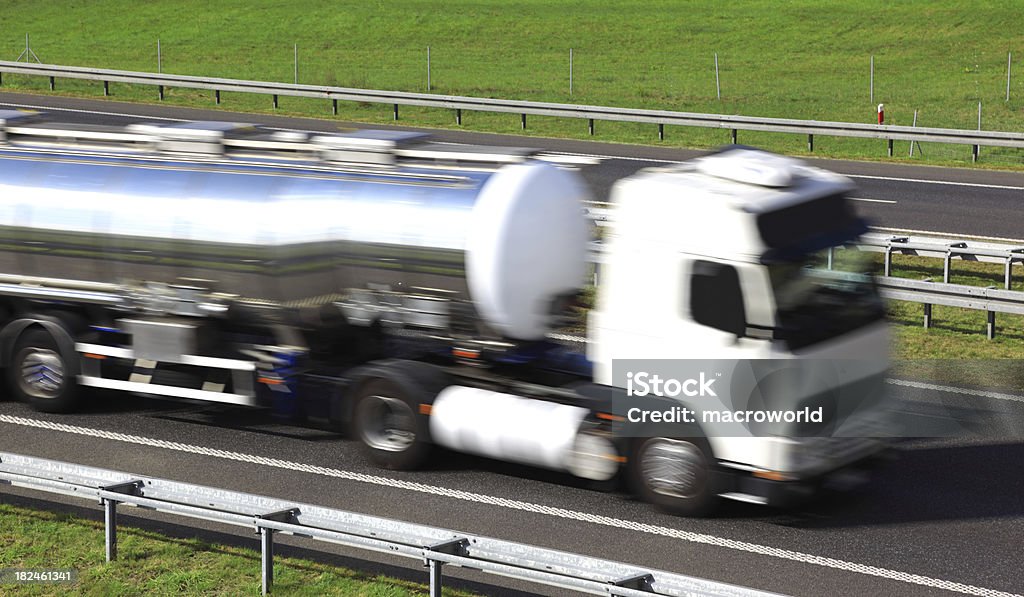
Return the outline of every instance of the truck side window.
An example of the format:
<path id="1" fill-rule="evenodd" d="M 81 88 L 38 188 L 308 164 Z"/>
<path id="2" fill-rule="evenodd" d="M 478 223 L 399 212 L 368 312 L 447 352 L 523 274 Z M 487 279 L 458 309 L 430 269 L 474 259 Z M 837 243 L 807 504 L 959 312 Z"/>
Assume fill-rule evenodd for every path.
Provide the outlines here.
<path id="1" fill-rule="evenodd" d="M 745 312 L 738 274 L 734 267 L 719 263 L 700 260 L 694 262 L 690 282 L 690 310 L 692 318 L 696 323 L 724 331 L 743 336 L 746 328 Z"/>

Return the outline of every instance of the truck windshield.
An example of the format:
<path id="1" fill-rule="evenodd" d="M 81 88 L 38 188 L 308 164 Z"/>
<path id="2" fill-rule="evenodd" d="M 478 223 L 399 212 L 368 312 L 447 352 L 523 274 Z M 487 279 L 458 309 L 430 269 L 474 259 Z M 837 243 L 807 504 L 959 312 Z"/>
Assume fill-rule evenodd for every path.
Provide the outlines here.
<path id="1" fill-rule="evenodd" d="M 777 308 L 775 338 L 785 341 L 791 350 L 797 350 L 847 333 L 884 318 L 884 308 L 871 275 L 874 263 L 869 256 L 854 250 L 836 250 L 836 262 L 840 269 L 826 270 L 827 251 L 812 253 L 801 259 L 774 262 L 767 265 Z"/>

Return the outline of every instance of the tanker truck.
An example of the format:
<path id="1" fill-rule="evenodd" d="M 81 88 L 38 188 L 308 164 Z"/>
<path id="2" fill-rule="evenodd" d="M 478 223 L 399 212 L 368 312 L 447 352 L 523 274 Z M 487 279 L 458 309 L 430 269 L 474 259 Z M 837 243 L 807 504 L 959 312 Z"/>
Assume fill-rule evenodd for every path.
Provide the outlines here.
<path id="1" fill-rule="evenodd" d="M 286 417 L 349 429 L 377 465 L 414 470 L 437 447 L 560 471 L 602 483 L 624 478 L 640 497 L 685 516 L 707 513 L 723 498 L 773 504 L 805 493 L 877 455 L 886 443 L 866 430 L 843 437 L 729 433 L 696 423 L 648 426 L 643 434 L 619 433 L 628 416 L 617 408 L 627 391 L 615 364 L 625 359 L 831 359 L 886 354 L 887 340 L 881 303 L 869 276 L 811 274 L 814 257 L 834 246 L 853 243 L 864 228 L 845 198 L 852 185 L 843 177 L 751 148 L 735 147 L 685 163 L 643 170 L 615 184 L 603 248 L 595 260 L 586 208 L 592 197 L 578 172 L 547 161 L 534 150 L 437 144 L 421 133 L 387 130 L 315 135 L 217 121 L 117 127 L 59 124 L 26 112 L 0 112 L 0 357 L 13 396 L 46 413 L 74 410 L 90 388 L 267 409 Z M 813 390 L 860 404 L 855 423 L 866 429 L 884 419 L 882 402 L 863 399 L 883 385 L 884 365 L 833 375 Z M 594 266 L 600 266 L 596 303 L 587 316 L 585 353 L 552 339 L 580 314 L 574 305 Z M 661 399 L 685 406 L 686 396 Z M 788 391 L 804 400 L 810 389 Z"/>

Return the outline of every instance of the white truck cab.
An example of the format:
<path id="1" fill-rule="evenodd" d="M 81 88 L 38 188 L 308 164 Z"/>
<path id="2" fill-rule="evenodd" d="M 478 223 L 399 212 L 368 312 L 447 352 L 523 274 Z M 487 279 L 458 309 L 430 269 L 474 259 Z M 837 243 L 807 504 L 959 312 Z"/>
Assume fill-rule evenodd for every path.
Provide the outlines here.
<path id="1" fill-rule="evenodd" d="M 850 180 L 788 158 L 745 147 L 735 147 L 681 164 L 647 169 L 618 182 L 613 190 L 596 306 L 589 316 L 588 358 L 594 363 L 594 384 L 622 389 L 624 381 L 613 365 L 626 359 L 721 360 L 801 359 L 801 363 L 820 361 L 834 373 L 825 381 L 792 389 L 794 404 L 815 394 L 860 385 L 875 393 L 883 386 L 889 340 L 882 305 L 869 274 L 825 270 L 833 248 L 853 241 L 866 229 L 845 196 L 853 187 Z M 883 449 L 887 417 L 885 401 L 872 399 L 844 420 L 842 432 L 799 438 L 767 434 L 747 436 L 696 422 L 691 432 L 699 438 L 637 438 L 647 443 L 631 450 L 646 497 L 685 512 L 701 511 L 710 499 L 685 500 L 701 458 L 711 459 L 710 468 L 737 473 L 716 492 L 727 497 L 759 503 L 774 501 L 775 484 L 790 485 L 827 475 Z M 658 465 L 689 454 L 698 461 L 689 468 Z M 699 409 L 700 398 L 678 397 L 679 404 Z"/>

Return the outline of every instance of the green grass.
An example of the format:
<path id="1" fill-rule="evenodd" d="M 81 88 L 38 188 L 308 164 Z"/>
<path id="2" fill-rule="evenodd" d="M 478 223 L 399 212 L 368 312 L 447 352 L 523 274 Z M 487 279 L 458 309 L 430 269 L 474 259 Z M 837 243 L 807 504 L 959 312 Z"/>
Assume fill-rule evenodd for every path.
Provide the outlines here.
<path id="1" fill-rule="evenodd" d="M 124 526 L 118 528 L 119 560 L 105 564 L 103 523 L 63 513 L 34 510 L 0 503 L 0 568 L 70 568 L 78 571 L 77 585 L 0 585 L 0 593 L 7 597 L 54 595 L 70 593 L 91 596 L 124 595 L 187 595 L 228 596 L 260 594 L 260 557 L 257 551 L 209 543 L 193 539 L 174 539 L 152 532 Z M 373 597 L 399 597 L 428 594 L 425 585 L 361 573 L 319 563 L 292 558 L 276 557 L 274 594 L 308 596 L 335 595 Z M 468 593 L 445 590 L 445 594 L 464 595 Z"/>
<path id="2" fill-rule="evenodd" d="M 1012 24 L 1019 21 L 1019 3 L 1011 1 L 910 3 L 751 0 L 740 2 L 566 0 L 335 2 L 247 2 L 242 0 L 157 2 L 80 1 L 58 0 L 45 3 L 8 1 L 0 18 L 0 57 L 12 60 L 24 49 L 24 33 L 32 34 L 33 49 L 45 63 L 156 71 L 156 39 L 161 39 L 164 72 L 292 82 L 294 43 L 299 45 L 299 82 L 405 91 L 427 91 L 426 47 L 430 46 L 432 93 L 688 111 L 860 122 L 874 122 L 876 102 L 887 104 L 887 123 L 909 125 L 918 109 L 920 126 L 976 128 L 978 101 L 983 102 L 985 130 L 1020 130 L 1019 114 L 1024 106 L 1024 63 L 1013 81 L 1010 102 L 1005 102 L 1007 51 L 1014 51 L 1024 60 L 1024 44 Z M 816 155 L 883 159 L 884 140 L 817 138 Z M 597 122 L 597 139 L 658 145 L 654 125 Z M 728 142 L 727 131 L 669 127 L 664 145 L 707 147 Z M 741 132 L 739 141 L 793 154 L 806 152 L 805 139 L 798 135 Z M 527 135 L 585 137 L 586 122 L 566 119 L 530 118 Z M 475 130 L 520 133 L 518 115 L 464 114 L 464 127 Z M 456 126 L 449 110 L 403 107 L 403 122 L 423 126 Z M 391 121 L 390 106 L 343 104 L 339 118 L 373 123 Z M 970 147 L 926 144 L 923 159 L 933 163 L 968 163 Z M 328 101 L 282 97 L 280 113 L 330 117 Z M 270 97 L 223 94 L 224 110 L 271 111 Z M 212 92 L 169 90 L 168 103 L 213 107 Z M 984 163 L 1006 167 L 1024 163 L 1021 150 L 982 149 Z M 115 100 L 155 101 L 156 89 L 111 85 Z M 60 93 L 99 96 L 100 84 L 58 80 Z M 46 79 L 4 76 L 4 88 L 45 91 Z M 714 54 L 719 56 L 722 98 L 716 98 Z M 869 95 L 869 62 L 875 56 L 874 101 Z M 569 48 L 573 49 L 573 94 L 569 95 Z M 898 143 L 896 153 L 906 160 L 907 143 Z"/>

